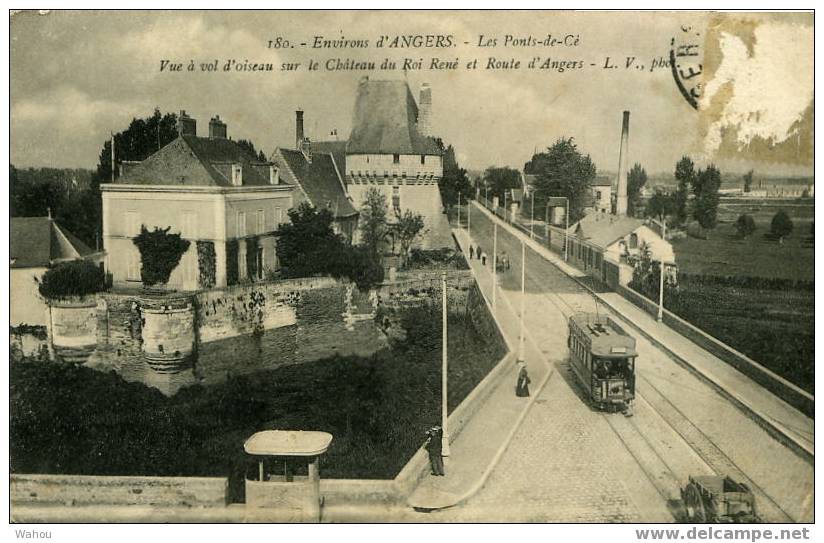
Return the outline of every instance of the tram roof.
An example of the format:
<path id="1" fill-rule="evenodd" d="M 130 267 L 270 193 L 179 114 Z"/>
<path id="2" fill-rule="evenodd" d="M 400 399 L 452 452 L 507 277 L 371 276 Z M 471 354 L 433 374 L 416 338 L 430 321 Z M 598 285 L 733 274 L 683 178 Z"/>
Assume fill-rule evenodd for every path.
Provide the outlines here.
<path id="1" fill-rule="evenodd" d="M 244 449 L 248 454 L 272 456 L 316 456 L 325 453 L 334 437 L 327 432 L 311 431 L 300 431 L 268 430 L 255 433 L 244 444 Z"/>
<path id="2" fill-rule="evenodd" d="M 608 316 L 588 313 L 575 313 L 570 319 L 572 323 L 590 338 L 591 344 L 590 349 L 593 355 L 606 358 L 620 358 L 638 356 L 635 347 L 635 339 L 624 331 L 624 329 Z"/>

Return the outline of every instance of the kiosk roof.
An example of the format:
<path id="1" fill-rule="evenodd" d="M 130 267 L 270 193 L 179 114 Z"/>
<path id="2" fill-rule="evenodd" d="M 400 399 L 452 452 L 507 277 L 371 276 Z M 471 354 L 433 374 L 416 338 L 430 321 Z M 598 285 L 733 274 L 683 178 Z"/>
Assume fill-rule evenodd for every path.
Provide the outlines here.
<path id="1" fill-rule="evenodd" d="M 257 455 L 282 456 L 315 456 L 326 452 L 334 436 L 326 432 L 312 431 L 297 431 L 269 430 L 256 433 L 244 442 L 244 449 L 248 454 Z"/>

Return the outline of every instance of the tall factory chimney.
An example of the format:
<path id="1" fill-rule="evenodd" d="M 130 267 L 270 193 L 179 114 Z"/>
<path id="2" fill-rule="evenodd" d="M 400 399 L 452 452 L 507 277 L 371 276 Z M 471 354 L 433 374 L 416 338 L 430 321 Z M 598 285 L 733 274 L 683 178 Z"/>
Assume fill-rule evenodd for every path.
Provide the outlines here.
<path id="1" fill-rule="evenodd" d="M 619 165 L 616 198 L 615 216 L 625 216 L 627 212 L 627 186 L 628 158 L 629 150 L 628 146 L 629 128 L 629 121 L 630 111 L 624 111 L 623 115 L 622 130 L 619 155 Z"/>
<path id="2" fill-rule="evenodd" d="M 423 83 L 419 92 L 418 115 L 417 123 L 419 132 L 424 136 L 431 136 L 431 119 L 432 97 L 432 93 L 430 85 L 427 83 Z"/>
<path id="3" fill-rule="evenodd" d="M 296 144 L 295 149 L 300 150 L 302 149 L 304 138 L 304 121 L 303 116 L 304 112 L 299 109 L 295 111 L 296 115 Z"/>

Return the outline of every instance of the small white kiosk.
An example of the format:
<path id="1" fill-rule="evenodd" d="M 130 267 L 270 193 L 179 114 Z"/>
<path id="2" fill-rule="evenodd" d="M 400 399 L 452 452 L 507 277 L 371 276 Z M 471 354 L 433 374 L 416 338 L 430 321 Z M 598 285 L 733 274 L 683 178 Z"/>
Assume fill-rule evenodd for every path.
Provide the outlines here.
<path id="1" fill-rule="evenodd" d="M 246 453 L 255 457 L 258 462 L 257 473 L 253 475 L 247 474 L 245 482 L 246 506 L 260 508 L 279 508 L 292 513 L 291 519 L 298 521 L 320 521 L 319 457 L 326 452 L 333 438 L 330 433 L 314 431 L 295 431 L 269 430 L 256 433 L 244 442 L 244 449 Z"/>

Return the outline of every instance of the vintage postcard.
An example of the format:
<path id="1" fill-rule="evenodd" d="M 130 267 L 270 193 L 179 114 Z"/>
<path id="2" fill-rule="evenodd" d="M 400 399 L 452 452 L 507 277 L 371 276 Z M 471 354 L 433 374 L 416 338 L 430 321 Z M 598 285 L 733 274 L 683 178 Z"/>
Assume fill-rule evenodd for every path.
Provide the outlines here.
<path id="1" fill-rule="evenodd" d="M 814 17 L 812 12 L 385 11 L 24 11 L 10 11 L 10 306 L 9 419 L 10 517 L 17 538 L 53 538 L 39 523 L 499 522 L 604 524 L 682 523 L 664 534 L 639 526 L 619 540 L 727 538 L 736 534 L 723 523 L 746 523 L 749 539 L 808 539 L 814 518 Z"/>

